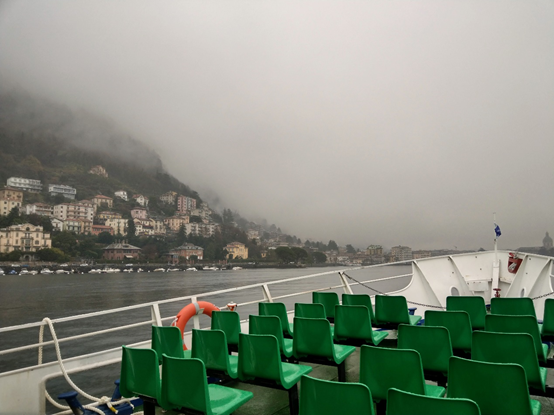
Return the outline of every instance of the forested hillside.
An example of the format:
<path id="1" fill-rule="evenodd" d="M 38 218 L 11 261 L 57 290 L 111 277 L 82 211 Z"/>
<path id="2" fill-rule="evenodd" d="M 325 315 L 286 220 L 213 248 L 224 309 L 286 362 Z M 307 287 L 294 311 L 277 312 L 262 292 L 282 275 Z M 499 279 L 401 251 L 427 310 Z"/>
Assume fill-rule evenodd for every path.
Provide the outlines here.
<path id="1" fill-rule="evenodd" d="M 89 114 L 73 112 L 62 106 L 43 101 L 13 91 L 0 93 L 0 183 L 5 184 L 7 178 L 15 176 L 41 180 L 44 186 L 52 183 L 68 185 L 76 188 L 78 199 L 86 199 L 98 194 L 104 194 L 112 196 L 114 191 L 125 190 L 132 194 L 139 193 L 149 196 L 156 196 L 171 190 L 200 200 L 199 195 L 184 184 L 165 172 L 158 154 L 138 141 L 119 131 L 112 125 Z M 92 166 L 101 165 L 107 170 L 110 177 L 106 178 L 88 173 Z"/>

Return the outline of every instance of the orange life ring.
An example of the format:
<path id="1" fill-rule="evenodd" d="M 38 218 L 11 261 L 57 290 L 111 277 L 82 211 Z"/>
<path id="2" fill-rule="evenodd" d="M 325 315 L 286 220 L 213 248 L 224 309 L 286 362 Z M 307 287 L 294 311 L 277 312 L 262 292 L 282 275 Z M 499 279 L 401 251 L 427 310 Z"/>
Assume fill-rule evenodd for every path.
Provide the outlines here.
<path id="1" fill-rule="evenodd" d="M 211 303 L 204 301 L 198 301 L 187 305 L 179 312 L 174 320 L 171 324 L 171 326 L 175 326 L 180 329 L 183 337 L 183 350 L 188 350 L 184 341 L 185 327 L 190 318 L 196 315 L 201 314 L 205 314 L 211 318 L 213 311 L 221 311 L 218 307 Z"/>

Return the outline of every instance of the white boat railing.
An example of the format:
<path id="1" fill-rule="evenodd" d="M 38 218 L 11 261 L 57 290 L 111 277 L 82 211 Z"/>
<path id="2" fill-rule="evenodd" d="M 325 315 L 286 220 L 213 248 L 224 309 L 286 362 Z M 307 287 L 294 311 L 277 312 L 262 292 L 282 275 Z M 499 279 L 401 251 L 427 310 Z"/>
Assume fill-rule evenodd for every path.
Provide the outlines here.
<path id="1" fill-rule="evenodd" d="M 0 350 L 0 358 L 7 359 L 12 355 L 37 349 L 37 364 L 29 364 L 0 373 L 0 413 L 26 414 L 31 413 L 46 414 L 45 395 L 46 381 L 62 376 L 57 360 L 42 361 L 43 348 L 54 346 L 55 341 L 64 346 L 69 343 L 97 338 L 127 330 L 154 325 L 162 325 L 174 319 L 175 313 L 163 316 L 159 307 L 170 305 L 184 305 L 201 299 L 207 301 L 214 298 L 249 293 L 248 297 L 242 301 L 237 301 L 239 309 L 266 301 L 274 302 L 308 295 L 314 291 L 339 290 L 352 294 L 352 287 L 358 283 L 352 283 L 340 272 L 335 270 L 326 272 L 226 289 L 106 310 L 73 316 L 57 318 L 51 320 L 56 327 L 64 323 L 78 323 L 79 327 L 87 327 L 86 319 L 103 320 L 114 320 L 117 315 L 149 311 L 150 317 L 131 323 L 57 338 Z M 63 358 L 67 373 L 76 373 L 120 362 L 121 345 L 108 345 L 100 351 Z M 35 328 L 43 330 L 48 323 L 42 321 L 15 326 L 0 328 L 0 334 L 18 336 L 18 332 Z M 303 281 L 309 282 L 310 289 L 289 293 L 277 293 L 277 287 L 294 284 Z M 362 283 L 380 283 L 410 277 L 411 273 L 360 281 Z M 143 339 L 127 343 L 137 347 L 148 347 L 150 343 L 150 331 L 145 328 Z M 349 267 L 348 272 L 373 268 L 383 268 L 383 266 Z M 324 277 L 334 276 L 339 278 L 339 284 L 330 283 Z M 195 328 L 200 328 L 199 316 L 194 316 L 192 320 Z M 185 335 L 185 342 L 190 341 L 190 330 Z M 251 290 L 262 295 L 249 295 Z M 21 395 L 22 399 L 14 398 Z M 225 305 L 218 307 L 225 309 Z M 247 319 L 242 319 L 243 324 Z"/>

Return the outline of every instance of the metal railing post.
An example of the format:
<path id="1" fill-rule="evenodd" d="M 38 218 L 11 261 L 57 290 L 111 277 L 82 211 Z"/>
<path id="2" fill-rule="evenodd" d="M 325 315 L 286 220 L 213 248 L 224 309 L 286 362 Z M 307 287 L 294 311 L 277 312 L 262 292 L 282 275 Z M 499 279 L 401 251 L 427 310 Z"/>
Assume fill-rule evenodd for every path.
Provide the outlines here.
<path id="1" fill-rule="evenodd" d="M 193 316 L 193 325 L 195 329 L 200 329 L 200 325 L 198 313 Z M 195 297 L 191 297 L 191 303 L 196 303 L 197 301 L 197 297 L 193 296 Z"/>
<path id="2" fill-rule="evenodd" d="M 344 292 L 348 294 L 353 294 L 353 292 L 348 281 L 343 272 L 339 272 L 340 279 L 343 286 Z"/>
<path id="3" fill-rule="evenodd" d="M 264 299 L 267 302 L 273 302 L 273 301 L 269 288 L 267 284 L 263 284 L 262 287 L 262 288 Z"/>
<path id="4" fill-rule="evenodd" d="M 151 305 L 151 316 L 153 325 L 159 326 L 163 325 L 159 308 L 159 305 L 156 303 Z"/>

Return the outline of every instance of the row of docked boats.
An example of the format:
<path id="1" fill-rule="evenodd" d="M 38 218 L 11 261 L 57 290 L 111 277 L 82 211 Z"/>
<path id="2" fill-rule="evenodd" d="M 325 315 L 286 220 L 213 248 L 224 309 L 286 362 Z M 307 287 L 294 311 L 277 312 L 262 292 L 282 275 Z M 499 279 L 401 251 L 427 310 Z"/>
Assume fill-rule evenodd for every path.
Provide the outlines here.
<path id="1" fill-rule="evenodd" d="M 51 270 L 48 268 L 43 268 L 39 270 L 29 270 L 25 268 L 20 270 L 12 269 L 7 272 L 0 268 L 0 275 L 36 275 L 40 274 L 44 275 L 59 274 L 70 274 L 71 272 L 70 270 L 64 269 Z"/>
<path id="2" fill-rule="evenodd" d="M 49 268 L 33 269 L 10 267 L 11 269 L 4 271 L 4 269 L 0 268 L 0 275 L 35 275 L 40 274 L 44 275 L 59 274 L 110 274 L 124 272 L 124 273 L 157 272 L 185 272 L 190 271 L 195 272 L 200 270 L 207 271 L 220 271 L 221 269 L 214 266 L 199 267 L 201 268 L 193 267 L 182 268 L 170 267 L 160 267 L 152 269 L 144 269 L 140 267 L 136 268 L 135 267 L 117 268 L 113 267 L 95 268 L 94 267 L 89 269 L 85 268 L 81 269 L 75 268 L 68 268 L 64 267 L 53 270 Z M 238 267 L 234 267 L 233 270 L 243 269 Z"/>

